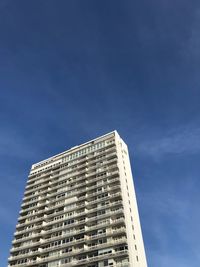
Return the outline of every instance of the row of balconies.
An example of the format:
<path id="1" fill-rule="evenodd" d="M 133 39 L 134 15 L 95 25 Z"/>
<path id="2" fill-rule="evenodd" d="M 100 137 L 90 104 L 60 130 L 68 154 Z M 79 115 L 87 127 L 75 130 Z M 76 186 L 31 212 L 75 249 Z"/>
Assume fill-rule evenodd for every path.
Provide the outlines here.
<path id="1" fill-rule="evenodd" d="M 50 262 L 51 261 L 61 259 L 68 257 L 76 256 L 81 254 L 84 253 L 84 254 L 88 252 L 88 250 L 85 246 L 85 248 L 77 249 L 75 249 L 71 252 L 53 255 L 51 256 L 42 257 L 41 255 L 38 256 L 36 261 L 38 264 L 46 262 Z M 39 255 L 35 253 L 30 254 L 28 255 L 23 255 L 23 257 L 9 257 L 9 261 L 12 261 L 28 257 L 33 257 L 35 255 Z M 87 253 L 85 256 L 85 257 L 91 259 L 97 259 L 100 255 L 95 256 L 91 257 L 88 257 Z M 103 256 L 112 255 L 111 253 L 109 254 L 104 254 L 100 256 Z M 99 250 L 100 245 L 99 245 L 95 247 L 95 251 L 98 247 Z M 123 251 L 117 251 L 114 253 L 118 253 Z M 79 260 L 80 263 L 80 261 L 82 262 L 84 260 Z M 120 256 L 122 255 L 121 253 Z M 116 245 L 115 243 L 114 245 Z M 124 251 L 126 251 L 125 249 Z"/>
<path id="2" fill-rule="evenodd" d="M 114 226 L 123 224 L 125 223 L 124 218 L 125 217 L 121 217 L 117 219 L 110 219 L 110 218 L 105 220 L 105 221 L 93 224 L 89 226 L 84 226 L 85 228 L 84 230 L 76 231 L 76 235 L 77 234 L 85 232 L 90 232 L 96 230 L 100 227 L 105 227 L 110 225 L 110 224 L 114 225 Z M 64 225 L 60 227 L 50 229 L 46 230 L 45 229 L 45 233 L 51 233 L 56 232 L 62 230 L 71 229 L 69 228 L 74 227 L 74 223 L 72 226 L 72 224 L 70 225 Z"/>
<path id="3" fill-rule="evenodd" d="M 102 201 L 110 200 L 116 198 L 121 197 L 121 192 L 116 192 L 118 193 L 111 194 L 107 196 L 103 197 L 100 199 L 96 199 L 92 201 L 88 202 L 88 205 L 93 204 L 95 204 L 99 202 L 100 203 Z M 32 231 L 31 227 L 30 229 L 16 230 L 18 231 L 14 234 L 17 235 L 19 232 L 20 234 L 23 233 Z M 43 227 L 44 224 L 39 225 L 41 226 L 35 227 L 34 228 L 34 229 L 38 229 L 42 227 Z M 20 223 L 18 226 L 20 227 Z"/>
<path id="4" fill-rule="evenodd" d="M 86 199 L 89 201 L 88 198 L 92 198 L 93 196 L 97 196 L 103 192 L 96 192 L 88 194 L 87 191 L 87 189 L 82 189 L 84 190 L 78 190 L 74 192 L 72 191 L 66 195 L 66 192 L 62 192 L 58 194 L 51 195 L 51 197 L 55 197 L 52 199 L 50 199 L 48 203 L 52 204 L 53 203 L 57 201 L 58 201 L 57 195 L 64 194 L 59 200 L 67 199 L 70 198 L 75 197 L 78 199 L 75 201 L 78 201 Z M 104 191 L 105 192 L 109 192 L 113 190 L 118 188 L 119 190 L 120 188 L 120 184 L 118 185 L 116 185 L 109 189 Z M 78 196 L 81 194 L 84 193 L 84 195 L 82 196 Z M 46 198 L 47 201 L 48 197 L 48 195 Z M 98 186 L 101 187 L 102 187 L 102 185 Z"/>
<path id="5" fill-rule="evenodd" d="M 69 211 L 61 211 L 58 213 L 49 215 L 45 214 L 42 215 L 44 216 L 37 217 L 32 220 L 29 220 L 22 223 L 17 224 L 17 228 L 30 224 L 41 221 L 45 221 L 47 224 L 55 221 L 56 220 L 52 220 L 48 222 L 48 219 L 55 216 L 55 215 L 58 216 L 64 214 L 66 212 L 71 212 Z M 77 213 L 72 215 L 68 217 L 65 217 L 65 219 L 75 218 L 80 217 L 84 215 L 87 215 L 94 212 L 92 209 L 86 210 L 86 209 L 82 212 Z M 107 208 L 111 206 L 111 205 L 106 207 L 105 206 L 94 208 L 98 210 L 99 210 Z M 106 190 L 105 192 L 101 192 L 101 194 L 108 192 Z M 116 187 L 118 186 L 114 186 L 114 189 L 118 188 Z M 33 215 L 32 215 L 33 217 L 35 216 Z M 115 205 L 117 204 L 112 204 Z"/>
<path id="6" fill-rule="evenodd" d="M 111 211 L 107 212 L 104 214 L 93 216 L 94 217 L 85 218 L 85 221 L 83 222 L 87 223 L 88 221 L 90 222 L 94 220 L 100 219 L 106 217 L 113 215 L 111 214 L 119 213 L 123 212 L 123 209 L 118 209 L 115 211 Z M 46 222 L 45 226 L 46 224 L 47 226 L 50 225 L 55 224 L 55 222 L 61 222 L 66 220 L 67 219 L 73 219 L 73 217 L 69 218 L 63 218 L 59 220 L 55 221 Z"/>
<path id="7" fill-rule="evenodd" d="M 110 178 L 119 174 L 118 170 L 116 171 L 109 172 L 108 174 L 105 174 L 107 175 L 97 177 L 93 179 L 92 179 L 91 183 L 90 181 L 86 183 L 88 184 L 87 185 L 94 182 L 102 180 L 106 178 Z M 85 179 L 87 179 L 86 177 Z M 118 177 L 117 179 L 119 179 Z"/>
<path id="8" fill-rule="evenodd" d="M 91 257 L 90 257 L 87 255 L 85 256 L 86 258 L 78 260 L 76 258 L 71 260 L 69 263 L 65 263 L 64 266 L 65 267 L 70 267 L 75 265 L 79 265 L 83 266 L 83 264 L 88 264 L 92 262 L 97 262 L 103 260 L 105 260 L 111 258 L 115 259 L 120 257 L 124 259 L 126 257 L 128 260 L 128 250 L 124 250 L 122 251 L 113 251 L 112 253 L 99 255 Z M 42 259 L 39 257 L 36 258 L 36 260 L 30 260 L 30 261 L 20 265 L 20 267 L 29 266 L 37 266 L 34 264 L 39 264 L 44 262 L 48 262 L 57 259 L 57 257 L 51 256 L 53 257 L 48 257 L 44 259 Z M 122 264 L 124 263 L 120 263 L 113 266 L 120 267 L 129 267 L 128 263 Z M 17 263 L 14 265 L 10 265 L 7 267 L 15 266 L 19 266 Z M 65 255 L 64 254 L 62 258 L 64 258 L 67 256 Z M 100 246 L 97 248 L 101 248 Z M 59 255 L 59 259 L 61 258 Z M 57 266 L 61 266 L 63 265 L 59 265 Z M 78 251 L 81 252 L 81 251 L 82 250 Z"/>
<path id="9" fill-rule="evenodd" d="M 87 205 L 91 204 L 95 204 L 99 202 L 100 203 L 102 201 L 110 200 L 111 199 L 121 197 L 121 192 L 116 192 L 118 193 L 111 194 L 100 199 L 96 199 L 87 203 L 89 204 Z M 22 233 L 32 231 L 32 229 L 26 229 L 22 230 L 18 230 L 15 235 L 19 233 L 21 234 Z M 42 227 L 43 227 L 44 224 L 39 225 L 41 226 L 35 227 L 34 228 L 34 229 L 38 229 Z M 21 225 L 19 224 L 18 226 L 20 227 Z"/>
<path id="10" fill-rule="evenodd" d="M 67 227 L 67 226 L 71 227 L 76 225 L 80 225 L 90 223 L 93 221 L 98 220 L 96 219 L 101 219 L 114 215 L 119 214 L 123 214 L 123 209 L 116 209 L 118 210 L 111 211 L 104 214 L 88 218 L 85 219 L 85 218 L 82 220 L 78 220 L 71 224 L 70 225 L 66 225 L 66 229 Z M 66 218 L 62 218 L 62 219 L 55 222 L 48 223 L 44 223 L 43 226 L 48 226 L 54 224 L 52 223 L 56 223 L 61 222 L 66 220 Z M 17 248 L 18 247 L 14 248 L 14 247 L 12 248 L 14 251 L 19 249 L 19 247 Z M 32 245 L 31 246 L 33 246 L 37 245 L 36 243 L 39 243 L 37 242 Z M 27 246 L 30 246 L 30 245 L 29 243 Z"/>
<path id="11" fill-rule="evenodd" d="M 48 198 L 49 196 L 49 194 L 45 195 L 46 196 L 42 196 L 40 195 L 44 193 L 38 193 L 38 194 L 31 197 L 32 198 L 36 197 L 38 199 L 36 199 L 29 201 L 26 200 L 21 206 L 22 208 L 27 205 L 31 204 L 38 201 L 39 200 L 44 200 Z M 86 177 L 88 180 L 88 178 L 92 178 L 92 176 L 96 176 L 97 175 L 96 171 L 92 173 L 91 173 L 88 175 L 84 174 L 86 175 L 82 176 L 79 178 L 77 179 L 76 177 L 76 181 L 80 181 L 84 179 L 85 181 Z M 106 171 L 112 172 L 114 168 L 115 169 L 118 168 L 116 164 L 108 167 Z M 105 172 L 105 170 L 103 170 L 103 171 L 98 174 Z M 68 184 L 70 185 L 73 182 L 75 181 L 71 181 L 72 182 Z M 74 175 L 75 177 L 78 175 Z"/>
<path id="12" fill-rule="evenodd" d="M 84 238 L 76 240 L 75 239 L 75 242 L 82 241 L 80 242 L 84 241 L 85 243 L 84 248 L 85 246 L 85 250 L 91 249 L 89 247 L 88 249 L 87 243 L 91 241 L 91 240 L 95 240 L 94 241 L 100 238 L 107 237 L 107 238 L 110 237 L 116 236 L 123 233 L 126 233 L 126 229 L 125 227 L 121 227 L 121 228 L 115 230 L 111 230 L 111 229 L 106 230 L 106 233 L 98 234 L 93 236 L 89 236 L 85 234 Z M 37 251 L 25 253 L 26 254 L 21 254 L 16 256 L 12 256 L 11 255 L 10 260 L 14 260 L 19 258 L 23 258 L 29 256 L 31 256 L 43 253 L 45 251 L 40 247 L 39 247 Z M 57 237 L 46 239 L 44 241 L 40 240 L 40 246 L 47 243 L 50 242 L 62 239 L 63 238 L 73 236 L 77 234 L 73 232 L 74 233 L 61 235 Z M 73 249 L 72 253 L 75 254 L 76 254 Z M 74 241 L 71 241 L 70 245 L 74 242 Z M 67 253 L 70 255 L 71 255 L 71 253 Z M 112 243 L 112 242 L 113 241 L 109 242 Z"/>
<path id="13" fill-rule="evenodd" d="M 94 212 L 102 210 L 106 208 L 106 209 L 122 204 L 122 201 L 121 200 L 111 203 L 107 204 L 106 206 L 102 206 L 91 209 L 89 209 L 85 208 L 84 211 L 75 213 L 71 216 L 66 218 L 66 219 L 73 218 L 81 217 L 82 215 L 86 215 L 88 216 L 90 214 L 94 213 Z M 70 212 L 66 210 L 55 214 L 47 215 L 47 219 L 54 217 L 55 215 L 57 216 L 61 215 L 66 212 Z"/>
<path id="14" fill-rule="evenodd" d="M 42 240 L 52 240 L 53 238 L 53 237 L 45 238 L 45 236 L 50 234 L 58 232 L 58 231 L 66 229 L 66 227 L 62 227 L 64 228 L 54 229 L 51 230 L 53 231 L 43 231 L 42 233 L 34 234 L 36 235 L 31 235 L 27 237 L 22 238 L 15 240 L 14 239 L 12 243 L 15 244 L 20 243 L 24 241 L 30 240 L 41 237 L 44 239 Z M 66 233 L 70 236 L 71 236 L 82 233 L 88 233 L 94 230 L 95 227 L 92 227 L 94 228 L 88 227 L 83 228 L 85 229 L 78 230 L 78 231 L 73 229 L 73 231 L 70 231 Z M 97 226 L 96 226 L 97 229 L 99 227 Z M 58 238 L 59 237 L 54 237 L 56 238 Z"/>
<path id="15" fill-rule="evenodd" d="M 30 194 L 32 192 L 35 192 L 37 189 L 31 191 L 31 192 L 25 192 L 25 197 L 24 196 L 23 200 L 26 200 L 33 197 L 34 196 L 36 196 L 44 193 L 48 191 L 48 192 L 52 190 L 53 189 L 48 187 L 52 185 L 46 185 L 44 188 L 46 187 L 46 190 L 39 191 L 39 192 L 32 195 L 30 195 L 26 196 L 28 194 L 26 193 Z M 104 165 L 101 166 L 101 168 L 105 168 L 106 171 L 110 166 L 110 164 L 117 163 L 117 159 L 113 159 L 111 160 Z M 87 168 L 86 169 L 81 172 L 85 173 L 95 170 L 96 173 L 97 166 L 93 166 L 95 167 Z M 81 174 L 82 173 L 77 170 L 76 171 L 77 174 Z M 64 174 L 62 175 L 64 175 L 68 174 L 66 173 Z M 40 190 L 39 188 L 38 190 Z M 62 185 L 61 186 L 62 188 Z M 58 187 L 59 189 L 59 186 Z"/>
<path id="16" fill-rule="evenodd" d="M 106 208 L 106 209 L 114 207 L 118 205 L 121 205 L 122 203 L 122 201 L 120 200 L 118 200 L 112 203 L 107 204 L 106 206 L 102 206 L 94 208 L 90 210 L 85 209 L 85 211 L 75 214 L 74 214 L 71 216 L 67 218 L 64 219 L 67 219 L 77 218 L 83 215 L 86 215 L 94 213 L 94 212 L 102 210 Z M 61 215 L 66 212 L 68 211 L 66 210 L 60 212 L 59 213 L 53 214 L 52 213 L 51 217 L 57 215 L 57 216 Z M 49 218 L 48 214 L 45 218 L 44 216 L 44 218 L 50 219 Z M 53 219 L 52 221 L 54 221 Z"/>
<path id="17" fill-rule="evenodd" d="M 34 252 L 34 254 L 50 252 L 58 249 L 61 248 L 63 249 L 69 247 L 76 245 L 84 244 L 87 245 L 87 251 L 88 251 L 101 248 L 100 247 L 100 245 L 106 245 L 104 246 L 114 245 L 120 243 L 125 243 L 127 242 L 127 238 L 124 236 L 122 237 L 116 237 L 108 240 L 108 242 L 101 244 L 98 243 L 98 239 L 95 241 L 94 239 L 94 243 L 88 243 L 92 241 L 93 240 L 89 240 L 86 238 L 72 239 L 71 241 L 67 243 L 61 244 L 61 242 L 54 246 L 46 247 L 46 248 L 41 246 L 43 246 L 46 244 L 47 244 L 51 241 L 46 242 L 42 242 L 42 240 L 39 241 L 32 244 L 32 243 L 27 244 L 26 246 L 22 246 L 17 248 L 13 248 L 9 251 L 11 251 L 11 253 L 26 249 L 26 248 L 30 249 L 33 247 L 37 247 L 41 249 L 37 252 Z M 24 257 L 24 255 L 21 256 Z M 58 241 L 60 240 L 59 238 Z"/>
<path id="18" fill-rule="evenodd" d="M 38 198 L 33 200 L 22 204 L 22 208 L 27 205 L 30 204 L 32 204 L 38 201 L 39 200 L 40 201 L 44 200 L 48 198 L 48 195 L 44 195 L 46 196 L 42 196 L 36 197 Z M 84 179 L 82 178 L 87 179 L 86 177 L 81 177 L 78 179 L 76 179 L 76 181 L 80 181 L 82 180 Z M 94 172 L 91 176 L 90 174 L 90 179 L 92 176 L 96 176 L 96 172 Z M 113 166 L 114 169 L 116 169 L 116 166 Z M 112 170 L 112 169 L 113 168 L 109 169 Z M 70 186 L 70 183 L 69 184 Z"/>
<path id="19" fill-rule="evenodd" d="M 90 161 L 86 164 L 84 163 L 85 164 L 80 164 L 81 162 L 78 163 L 79 164 L 78 168 L 82 168 L 89 167 L 91 165 L 95 165 L 93 164 L 98 163 L 98 161 L 104 160 L 108 160 L 108 164 L 109 162 L 109 158 L 111 158 L 115 156 L 117 156 L 116 151 L 113 153 L 109 154 L 104 157 L 106 158 L 101 159 L 97 159 Z M 38 182 L 31 186 L 32 185 L 27 185 L 26 188 L 26 193 L 34 191 L 37 189 L 39 189 L 45 187 L 45 185 L 41 187 L 36 188 L 32 188 L 35 186 L 41 184 L 42 186 L 43 182 L 50 182 L 51 180 L 42 179 L 40 183 L 38 180 Z M 55 176 L 53 177 L 51 177 L 51 179 L 54 178 L 55 180 Z M 70 173 L 71 171 L 67 172 L 65 173 Z M 77 165 L 77 163 L 74 164 L 75 165 Z M 53 182 L 55 183 L 58 181 Z M 86 160 L 87 159 L 83 160 L 86 161 Z M 62 171 L 64 170 L 63 168 Z M 71 166 L 73 167 L 73 165 Z M 58 175 L 59 177 L 59 174 Z"/>
<path id="20" fill-rule="evenodd" d="M 42 220 L 44 218 L 48 218 L 52 216 L 56 216 L 54 215 L 56 214 L 48 215 L 43 213 L 45 212 L 47 212 L 48 207 L 46 210 L 47 211 L 40 212 L 35 214 L 31 214 L 30 216 L 22 217 L 18 220 L 21 221 L 19 220 L 26 220 L 24 219 L 31 217 L 29 218 L 36 216 L 36 218 L 32 220 L 25 221 L 24 223 L 20 223 L 20 222 L 17 224 L 17 228 L 19 226 L 27 225 L 25 224 L 30 224 L 39 220 Z M 98 196 L 100 194 L 107 193 L 120 187 L 118 186 L 120 185 L 116 185 L 111 188 L 110 187 L 106 189 L 104 190 L 106 191 L 102 191 L 97 193 L 97 192 L 89 194 L 87 194 L 84 196 L 83 197 L 85 198 L 94 196 Z M 38 213 L 40 215 L 41 213 L 41 215 L 43 214 L 43 216 L 41 216 L 37 217 Z M 61 214 L 65 211 L 61 211 L 60 214 Z M 56 215 L 59 215 L 58 212 Z M 82 197 L 79 198 L 79 199 L 80 200 Z M 73 208 L 72 208 L 73 210 L 75 209 Z M 88 211 L 89 213 L 89 210 Z"/>
<path id="21" fill-rule="evenodd" d="M 108 193 L 115 190 L 116 189 L 120 189 L 120 185 L 116 185 L 111 188 L 107 189 L 103 192 L 96 192 L 88 194 L 86 190 L 82 190 L 78 192 L 77 192 L 74 194 L 68 195 L 68 197 L 78 197 L 77 201 L 78 200 L 87 200 L 88 202 L 90 201 L 89 198 L 93 198 L 94 196 L 97 197 L 101 194 L 104 193 Z M 49 201 L 51 202 L 50 203 L 54 201 L 54 199 Z M 81 195 L 81 196 L 78 195 L 82 194 Z M 66 197 L 65 198 L 66 200 Z"/>
<path id="22" fill-rule="evenodd" d="M 104 147 L 97 149 L 94 151 L 90 151 L 90 152 L 83 155 L 78 156 L 80 157 L 75 158 L 65 161 L 62 162 L 64 163 L 68 163 L 70 165 L 81 160 L 81 159 L 87 157 L 85 156 L 90 157 L 94 157 L 94 155 L 99 155 L 99 153 L 103 152 L 101 151 L 106 151 L 104 150 L 111 148 L 109 147 L 113 147 L 113 144 L 106 144 Z M 51 167 L 55 170 L 59 169 L 59 166 L 53 167 L 53 166 Z M 115 147 L 115 144 L 114 145 Z M 45 172 L 45 169 L 44 170 Z"/>
<path id="23" fill-rule="evenodd" d="M 90 244 L 86 245 L 84 249 L 84 252 L 92 252 L 90 251 L 106 248 L 112 246 L 118 245 L 121 244 L 127 243 L 127 238 L 125 237 L 119 237 L 121 238 L 117 238 L 101 244 L 95 243 L 93 244 L 95 245 Z M 70 247 L 76 244 L 84 243 L 88 240 L 85 240 L 83 237 L 82 239 L 76 240 L 74 240 L 68 243 L 59 245 L 60 246 L 54 247 L 46 248 L 41 251 L 44 252 L 49 252 L 53 251 L 58 248 L 60 247 L 65 248 Z"/>
<path id="24" fill-rule="evenodd" d="M 50 190 L 48 190 L 48 192 L 52 190 L 62 189 L 65 186 L 70 186 L 69 190 L 78 188 L 85 187 L 87 186 L 86 190 L 91 190 L 92 188 L 92 186 L 88 186 L 91 184 L 97 181 L 99 181 L 109 177 L 109 178 L 111 177 L 111 173 L 110 174 L 105 174 L 104 176 L 100 176 L 93 179 L 87 180 L 89 179 L 85 177 L 85 181 L 81 183 L 74 182 L 77 183 L 73 186 L 75 187 L 70 187 L 72 184 L 72 182 L 69 183 L 64 185 L 63 184 L 59 185 L 58 185 L 52 189 Z M 113 175 L 113 173 L 117 174 L 120 172 L 116 171 L 114 171 L 116 172 L 112 172 L 112 177 Z M 67 178 L 66 178 L 62 180 L 67 180 Z M 94 185 L 94 189 L 96 186 L 97 185 Z M 112 182 L 111 179 L 110 182 Z M 46 192 L 45 190 L 44 193 Z M 53 186 L 52 184 L 51 186 Z M 55 193 L 57 193 L 56 191 Z"/>
<path id="25" fill-rule="evenodd" d="M 110 225 L 114 226 L 123 224 L 123 226 L 125 222 L 123 217 L 114 220 L 108 219 L 103 222 L 97 223 L 91 226 L 84 226 L 84 229 L 82 230 L 77 230 L 73 231 L 73 235 L 78 234 L 85 232 L 85 233 L 90 232 L 96 230 L 100 227 L 106 227 Z M 42 232 L 36 235 L 33 235 L 33 238 L 39 237 L 43 236 L 47 234 L 55 233 L 55 232 L 64 230 L 69 229 L 72 227 L 74 227 L 74 223 L 73 225 L 67 225 L 69 226 L 64 225 L 60 227 L 44 230 L 42 230 Z M 26 237 L 19 240 L 24 241 L 31 238 L 27 238 Z M 13 242 L 14 244 L 19 242 L 13 241 Z"/>
<path id="26" fill-rule="evenodd" d="M 34 181 L 38 181 L 37 180 L 42 178 L 46 176 L 49 176 L 49 172 L 50 170 L 46 171 L 45 169 L 43 172 L 41 172 L 39 177 L 35 177 L 34 179 L 33 175 L 29 174 L 29 178 L 28 183 L 29 184 Z M 104 148 L 105 150 L 100 152 L 98 155 L 105 154 L 103 153 L 108 153 L 113 150 L 116 151 L 115 146 L 116 145 L 112 146 L 114 145 L 109 145 Z M 84 161 L 92 159 L 92 158 L 97 156 L 97 154 L 95 155 L 85 155 L 79 158 L 79 162 L 77 163 L 81 162 L 81 158 Z M 62 165 L 66 165 L 66 162 L 61 165 L 60 164 L 60 168 L 56 167 L 55 169 L 53 168 L 51 169 L 52 174 L 55 170 L 57 172 L 59 169 L 59 171 L 62 170 Z M 75 160 L 71 160 L 68 162 L 72 162 Z M 98 149 L 101 150 L 103 149 Z M 77 164 L 76 162 L 75 165 Z M 36 174 L 35 176 L 37 176 Z"/>
<path id="27" fill-rule="evenodd" d="M 83 189 L 83 191 L 79 190 L 77 191 L 81 193 L 82 192 L 86 192 L 84 191 L 95 189 L 102 186 L 103 185 L 108 185 L 114 182 L 120 181 L 119 180 L 118 176 L 117 178 L 110 179 L 112 177 L 109 177 L 109 179 L 109 180 L 105 182 L 102 184 L 97 184 L 91 187 L 87 187 Z M 37 207 L 33 207 L 30 209 L 24 209 L 20 211 L 20 215 L 21 214 L 24 212 L 26 212 L 36 208 Z M 69 190 L 73 190 L 74 189 L 79 188 L 78 184 L 77 186 L 72 189 L 71 187 Z M 113 172 L 112 175 L 113 176 L 118 174 L 117 170 L 116 172 Z M 100 180 L 102 180 L 106 178 L 107 177 L 109 176 L 105 176 L 103 178 L 102 176 Z M 93 182 L 98 181 L 99 181 L 98 178 L 96 180 L 95 178 Z M 81 186 L 86 185 L 86 183 L 82 183 Z M 59 194 L 62 193 L 64 193 L 64 190 L 63 192 L 59 192 Z M 44 203 L 44 207 L 45 206 L 48 204 Z M 28 215 L 26 216 L 32 216 L 30 215 L 32 214 Z M 25 216 L 21 217 L 24 218 L 25 218 Z M 54 209 L 54 207 L 51 208 Z M 62 207 L 62 204 L 61 205 Z"/>

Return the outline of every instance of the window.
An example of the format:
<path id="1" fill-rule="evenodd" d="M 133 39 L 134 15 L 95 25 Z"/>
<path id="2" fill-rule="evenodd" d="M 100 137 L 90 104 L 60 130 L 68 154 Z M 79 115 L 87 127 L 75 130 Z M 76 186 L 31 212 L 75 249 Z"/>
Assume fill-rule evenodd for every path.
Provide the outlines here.
<path id="1" fill-rule="evenodd" d="M 104 260 L 103 264 L 104 266 L 108 266 L 108 260 Z"/>
<path id="2" fill-rule="evenodd" d="M 67 259 L 62 259 L 61 262 L 61 264 L 63 264 L 71 262 L 71 258 L 65 258 Z"/>
<path id="3" fill-rule="evenodd" d="M 72 247 L 67 247 L 69 248 L 65 248 L 63 251 L 62 249 L 62 253 L 67 253 L 72 251 Z"/>
<path id="4" fill-rule="evenodd" d="M 104 210 L 100 210 L 102 211 L 98 211 L 97 216 L 105 214 L 107 212 Z"/>
<path id="5" fill-rule="evenodd" d="M 101 141 L 103 142 L 100 142 L 96 144 L 89 146 L 83 149 L 69 155 L 63 158 L 62 161 L 67 161 L 73 159 L 74 159 L 81 156 L 87 154 L 85 153 L 89 153 L 93 151 L 101 148 L 105 146 L 105 141 Z"/>
<path id="6" fill-rule="evenodd" d="M 108 196 L 108 193 L 105 193 L 98 195 L 98 199 L 103 198 Z"/>
<path id="7" fill-rule="evenodd" d="M 103 229 L 99 229 L 97 232 L 97 234 L 101 234 L 106 233 L 106 229 L 105 228 Z"/>
<path id="8" fill-rule="evenodd" d="M 57 261 L 55 261 L 48 263 L 48 267 L 55 267 L 59 266 L 59 260 Z"/>
<path id="9" fill-rule="evenodd" d="M 112 249 L 108 248 L 109 249 L 103 249 L 99 250 L 98 255 L 101 255 L 108 254 L 112 253 Z"/>
<path id="10" fill-rule="evenodd" d="M 62 244 L 71 242 L 72 240 L 73 242 L 73 238 L 71 237 L 69 238 L 67 238 L 62 240 Z"/>
<path id="11" fill-rule="evenodd" d="M 64 225 L 73 224 L 74 223 L 74 219 L 69 219 L 71 220 L 67 220 L 65 223 L 64 221 Z"/>
<path id="12" fill-rule="evenodd" d="M 102 244 L 107 242 L 106 238 L 102 238 L 104 239 L 99 239 L 98 242 L 98 244 Z"/>

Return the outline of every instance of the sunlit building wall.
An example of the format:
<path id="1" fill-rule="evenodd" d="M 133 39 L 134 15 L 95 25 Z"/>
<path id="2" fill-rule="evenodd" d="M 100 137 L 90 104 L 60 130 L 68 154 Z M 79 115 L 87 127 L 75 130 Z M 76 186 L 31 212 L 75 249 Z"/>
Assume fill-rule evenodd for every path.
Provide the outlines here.
<path id="1" fill-rule="evenodd" d="M 78 146 L 33 165 L 30 172 L 27 183 L 16 230 L 9 259 L 9 266 L 20 267 L 55 267 L 59 266 L 64 267 L 78 266 L 83 267 L 102 267 L 106 266 L 121 267 L 147 267 L 139 218 L 129 158 L 127 146 L 115 131 Z"/>

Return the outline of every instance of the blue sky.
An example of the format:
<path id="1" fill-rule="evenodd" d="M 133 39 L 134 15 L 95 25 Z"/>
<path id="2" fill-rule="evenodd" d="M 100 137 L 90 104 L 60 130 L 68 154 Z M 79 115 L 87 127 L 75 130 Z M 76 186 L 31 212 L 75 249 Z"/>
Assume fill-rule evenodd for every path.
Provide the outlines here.
<path id="1" fill-rule="evenodd" d="M 147 257 L 149 267 L 200 267 L 199 193 L 200 183 L 199 177 L 200 137 L 200 78 L 199 74 L 200 60 L 200 1 L 177 0 L 169 1 L 159 0 L 149 1 L 145 0 L 125 1 L 112 0 L 106 1 L 88 0 L 50 1 L 0 0 L 0 139 L 0 166 L 1 170 L 0 203 L 0 261 L 2 267 L 6 265 L 25 185 L 30 166 L 34 163 L 81 143 L 116 129 L 129 146 Z"/>

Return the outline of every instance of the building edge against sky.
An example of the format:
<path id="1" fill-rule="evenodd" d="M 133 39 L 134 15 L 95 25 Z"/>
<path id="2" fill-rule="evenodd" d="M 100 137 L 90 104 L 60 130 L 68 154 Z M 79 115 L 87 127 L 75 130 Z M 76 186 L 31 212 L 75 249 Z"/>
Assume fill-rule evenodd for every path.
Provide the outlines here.
<path id="1" fill-rule="evenodd" d="M 9 260 L 9 266 L 21 267 L 25 266 L 36 267 L 69 267 L 73 266 L 88 267 L 118 266 L 129 267 L 147 267 L 146 259 L 140 223 L 132 175 L 127 146 L 116 131 L 112 132 L 70 149 L 40 162 L 32 165 L 25 192 Z"/>

